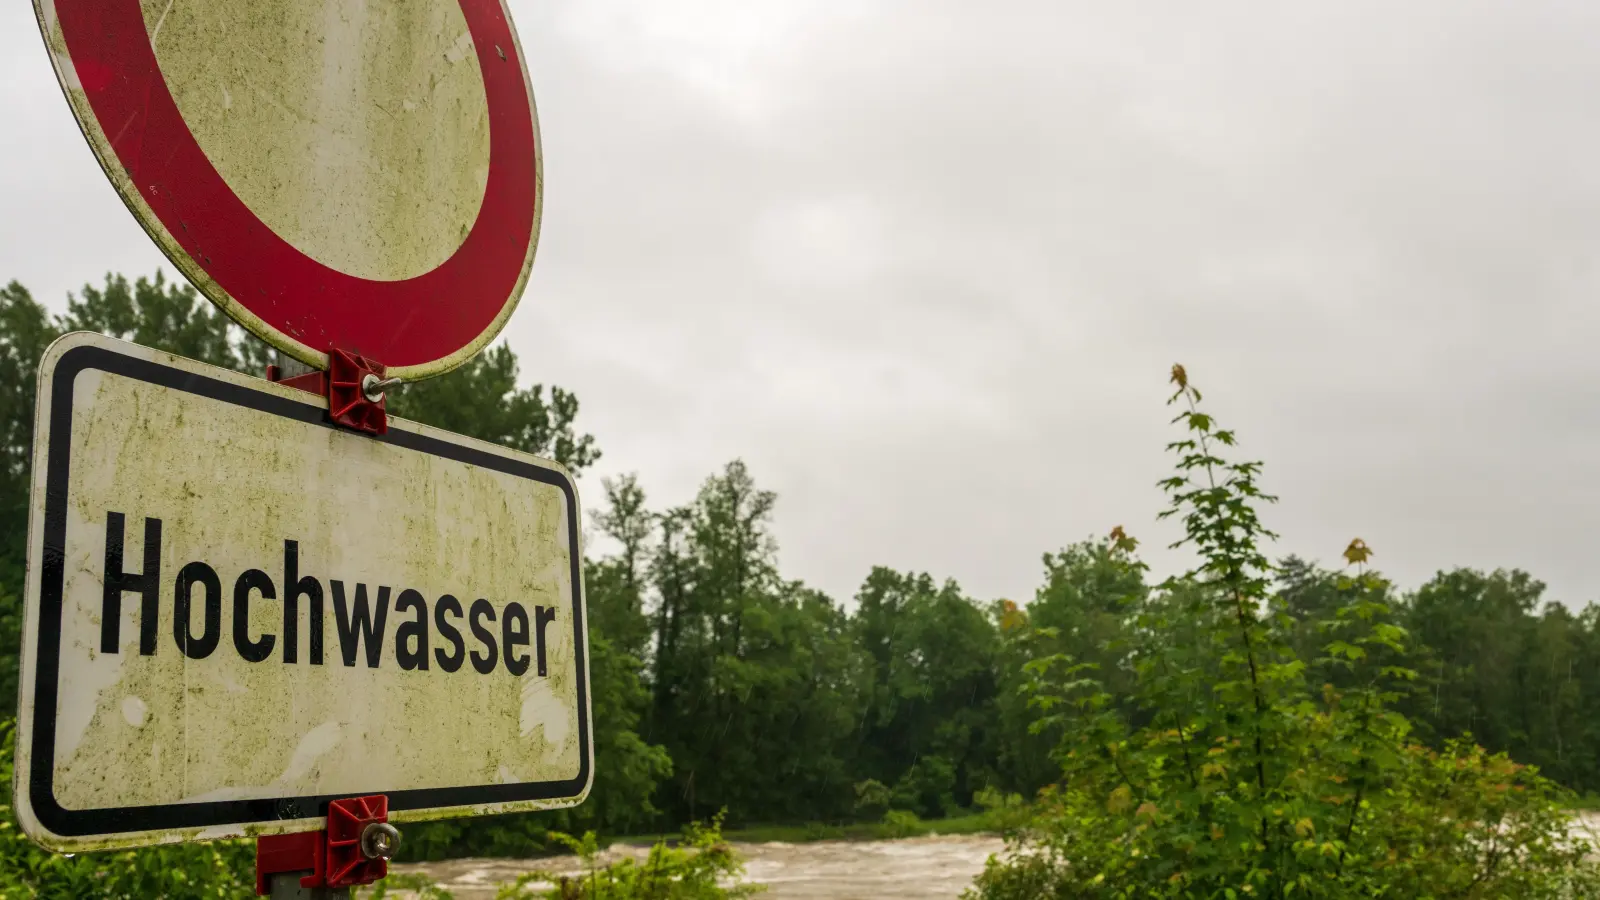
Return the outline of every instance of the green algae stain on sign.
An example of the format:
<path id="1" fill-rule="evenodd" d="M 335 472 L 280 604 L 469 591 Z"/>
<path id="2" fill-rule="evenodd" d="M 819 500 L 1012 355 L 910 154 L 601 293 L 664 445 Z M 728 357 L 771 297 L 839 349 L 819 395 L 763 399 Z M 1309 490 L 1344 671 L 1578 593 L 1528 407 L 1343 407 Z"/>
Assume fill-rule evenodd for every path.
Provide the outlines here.
<path id="1" fill-rule="evenodd" d="M 189 129 L 233 191 L 276 233 L 308 255 L 339 271 L 367 279 L 400 280 L 421 275 L 443 263 L 457 250 L 480 211 L 489 168 L 489 113 L 468 23 L 457 3 L 327 3 L 320 0 L 260 0 L 242 5 L 232 0 L 144 0 L 142 12 L 160 68 Z"/>

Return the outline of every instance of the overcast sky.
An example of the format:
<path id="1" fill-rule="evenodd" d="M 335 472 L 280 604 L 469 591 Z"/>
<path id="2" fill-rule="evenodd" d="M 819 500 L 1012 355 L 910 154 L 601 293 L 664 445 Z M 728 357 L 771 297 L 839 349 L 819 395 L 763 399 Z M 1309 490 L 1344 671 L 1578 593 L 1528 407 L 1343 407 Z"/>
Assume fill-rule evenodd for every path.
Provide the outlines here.
<path id="1" fill-rule="evenodd" d="M 528 291 L 506 333 L 529 379 L 575 389 L 605 457 L 585 486 L 587 506 L 600 500 L 598 476 L 636 470 L 657 504 L 685 503 L 705 476 L 737 455 L 780 497 L 776 525 L 785 572 L 847 599 L 874 563 L 956 578 L 976 596 L 1029 599 L 1040 580 L 1039 554 L 1120 524 L 1145 541 L 1159 570 L 1182 559 L 1153 549 L 1176 533 L 1153 523 L 1165 466 L 1167 367 L 1180 360 L 1283 501 L 1265 516 L 1286 551 L 1332 562 L 1352 536 L 1367 539 L 1384 571 L 1408 588 L 1453 565 L 1527 568 L 1568 604 L 1600 600 L 1600 99 L 1600 5 L 1590 0 L 1086 3 L 835 0 L 511 0 L 538 101 L 547 169 L 544 229 Z M 107 272 L 172 272 L 102 177 L 54 80 L 28 3 L 0 5 L 0 281 L 16 277 L 57 310 L 70 290 Z"/>

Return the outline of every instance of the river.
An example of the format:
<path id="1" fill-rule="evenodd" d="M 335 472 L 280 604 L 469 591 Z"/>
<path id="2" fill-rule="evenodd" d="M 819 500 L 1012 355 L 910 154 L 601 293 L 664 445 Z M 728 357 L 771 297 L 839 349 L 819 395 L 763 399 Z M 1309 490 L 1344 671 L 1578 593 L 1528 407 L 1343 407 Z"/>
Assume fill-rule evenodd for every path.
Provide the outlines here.
<path id="1" fill-rule="evenodd" d="M 769 887 L 761 896 L 770 900 L 954 900 L 982 869 L 988 856 L 1003 848 L 998 837 L 980 836 L 941 836 L 882 841 L 730 844 L 746 861 L 746 880 Z M 577 875 L 585 870 L 575 857 L 557 857 L 535 861 L 467 859 L 436 863 L 393 866 L 395 872 L 422 872 L 439 883 L 460 900 L 492 900 L 497 885 L 536 867 L 561 874 Z M 628 854 L 642 859 L 648 848 L 618 845 L 601 856 L 602 863 Z"/>
<path id="2" fill-rule="evenodd" d="M 746 860 L 747 880 L 769 887 L 761 896 L 773 900 L 955 900 L 981 870 L 988 856 L 1003 849 L 999 837 L 979 836 L 940 836 L 894 840 L 848 842 L 734 844 L 730 845 Z M 537 861 L 469 859 L 393 867 L 396 872 L 422 872 L 435 880 L 461 900 L 492 900 L 497 886 L 535 867 L 560 874 L 577 875 L 585 870 L 575 857 L 556 857 Z M 629 854 L 641 859 L 649 849 L 617 844 L 601 855 L 602 864 Z M 1600 812 L 1579 815 L 1577 827 L 1592 837 L 1600 836 Z"/>

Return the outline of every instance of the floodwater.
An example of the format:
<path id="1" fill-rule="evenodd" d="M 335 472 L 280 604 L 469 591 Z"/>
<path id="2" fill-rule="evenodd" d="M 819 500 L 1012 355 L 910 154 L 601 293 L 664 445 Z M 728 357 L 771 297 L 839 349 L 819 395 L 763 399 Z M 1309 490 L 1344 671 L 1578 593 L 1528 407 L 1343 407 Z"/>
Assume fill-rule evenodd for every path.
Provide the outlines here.
<path id="1" fill-rule="evenodd" d="M 746 881 L 766 885 L 768 890 L 758 896 L 772 900 L 955 900 L 982 869 L 988 856 L 1001 850 L 1004 844 L 998 836 L 937 836 L 896 840 L 845 842 L 730 844 L 746 862 Z M 394 872 L 420 872 L 435 880 L 460 900 L 492 900 L 497 885 L 535 868 L 576 877 L 585 870 L 575 857 L 557 857 L 534 861 L 469 859 L 435 863 L 392 866 Z M 642 859 L 648 848 L 616 845 L 600 856 L 602 863 L 629 855 Z"/>
<path id="2" fill-rule="evenodd" d="M 937 836 L 896 840 L 845 842 L 730 844 L 746 861 L 746 881 L 767 885 L 768 890 L 760 896 L 774 900 L 956 900 L 992 855 L 1003 850 L 1003 842 L 996 836 L 968 836 Z M 497 886 L 535 868 L 573 877 L 586 871 L 576 857 L 555 857 L 541 860 L 499 860 L 469 859 L 391 867 L 396 872 L 420 872 L 434 879 L 461 900 L 493 900 Z M 617 844 L 599 856 L 601 865 L 628 855 L 642 860 L 649 848 Z M 1574 829 L 1593 840 L 1600 838 L 1600 812 L 1579 814 Z"/>

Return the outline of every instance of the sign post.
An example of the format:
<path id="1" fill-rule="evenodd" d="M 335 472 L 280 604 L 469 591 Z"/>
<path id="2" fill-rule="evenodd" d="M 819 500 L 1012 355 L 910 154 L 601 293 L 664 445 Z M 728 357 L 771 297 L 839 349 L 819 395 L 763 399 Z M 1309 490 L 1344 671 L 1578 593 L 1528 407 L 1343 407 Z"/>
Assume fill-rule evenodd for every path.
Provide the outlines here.
<path id="1" fill-rule="evenodd" d="M 15 795 L 23 830 L 43 846 L 69 852 L 247 835 L 258 837 L 257 893 L 330 898 L 383 876 L 404 820 L 572 806 L 586 797 L 593 771 L 577 490 L 560 465 L 387 416 L 385 391 L 463 365 L 498 335 L 523 293 L 537 244 L 543 196 L 541 146 L 528 72 L 504 0 L 418 0 L 404 4 L 251 3 L 35 0 L 40 26 L 65 95 L 103 171 L 150 237 L 201 292 L 281 355 L 264 382 L 96 335 L 70 334 L 49 348 L 40 369 Z"/>

